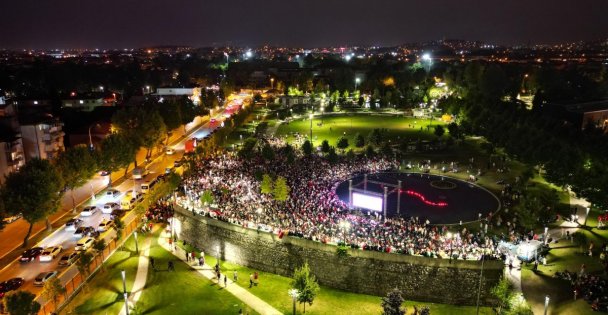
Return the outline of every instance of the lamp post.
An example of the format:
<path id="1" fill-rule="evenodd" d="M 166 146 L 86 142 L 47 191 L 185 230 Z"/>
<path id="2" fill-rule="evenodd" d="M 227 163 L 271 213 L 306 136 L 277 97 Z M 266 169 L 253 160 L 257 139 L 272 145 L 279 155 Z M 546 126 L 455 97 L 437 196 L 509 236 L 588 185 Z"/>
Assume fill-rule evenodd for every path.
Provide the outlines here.
<path id="1" fill-rule="evenodd" d="M 297 289 L 290 289 L 288 292 L 289 296 L 293 297 L 292 298 L 293 304 L 293 315 L 297 314 L 296 313 L 296 303 L 299 293 Z"/>
<path id="2" fill-rule="evenodd" d="M 310 120 L 310 141 L 312 145 L 313 142 L 313 135 L 312 137 L 313 129 L 313 114 L 312 112 L 309 116 Z"/>
<path id="3" fill-rule="evenodd" d="M 547 315 L 549 302 L 550 301 L 550 297 L 547 295 L 546 297 L 545 295 L 544 311 L 544 315 Z"/>
<path id="4" fill-rule="evenodd" d="M 545 227 L 544 230 L 544 242 L 545 246 L 547 244 L 548 232 L 548 227 Z"/>
<path id="5" fill-rule="evenodd" d="M 587 222 L 587 219 L 589 215 L 590 209 L 589 205 L 587 208 L 586 206 L 586 215 L 584 220 L 584 224 L 582 225 L 586 226 Z"/>
<path id="6" fill-rule="evenodd" d="M 126 314 L 127 315 L 129 314 L 128 299 L 128 294 L 126 288 L 126 277 L 125 270 L 121 270 L 122 281 L 123 285 L 123 294 L 125 302 L 125 306 Z"/>
<path id="7" fill-rule="evenodd" d="M 450 248 L 449 263 L 451 264 L 453 253 L 453 236 L 451 232 L 449 232 L 447 233 L 447 237 L 449 240 L 450 244 Z"/>
<path id="8" fill-rule="evenodd" d="M 422 60 L 426 62 L 427 64 L 427 72 L 430 72 L 430 69 L 432 61 L 431 55 L 428 53 L 426 53 L 422 55 Z"/>
<path id="9" fill-rule="evenodd" d="M 355 78 L 355 92 L 357 89 L 358 85 L 360 82 L 360 78 L 356 77 L 358 78 Z"/>
<path id="10" fill-rule="evenodd" d="M 89 146 L 90 150 L 93 150 L 92 137 L 91 132 L 91 128 L 94 127 L 99 128 L 100 126 L 100 124 L 92 124 L 88 129 L 89 142 Z"/>
<path id="11" fill-rule="evenodd" d="M 138 246 L 138 235 L 136 231 L 134 232 L 134 236 L 135 242 L 136 252 L 139 253 Z"/>
<path id="12" fill-rule="evenodd" d="M 271 86 L 271 90 L 274 89 L 274 81 L 275 79 L 274 78 L 270 78 Z"/>

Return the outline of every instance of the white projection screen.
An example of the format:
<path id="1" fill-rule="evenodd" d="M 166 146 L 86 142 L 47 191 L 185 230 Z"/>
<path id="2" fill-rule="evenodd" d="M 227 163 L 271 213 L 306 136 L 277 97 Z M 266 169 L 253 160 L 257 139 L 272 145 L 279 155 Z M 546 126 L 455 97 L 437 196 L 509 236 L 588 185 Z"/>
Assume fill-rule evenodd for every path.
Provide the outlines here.
<path id="1" fill-rule="evenodd" d="M 374 211 L 383 211 L 383 198 L 370 195 L 363 194 L 354 192 L 352 194 L 352 205 L 355 207 L 367 209 Z"/>

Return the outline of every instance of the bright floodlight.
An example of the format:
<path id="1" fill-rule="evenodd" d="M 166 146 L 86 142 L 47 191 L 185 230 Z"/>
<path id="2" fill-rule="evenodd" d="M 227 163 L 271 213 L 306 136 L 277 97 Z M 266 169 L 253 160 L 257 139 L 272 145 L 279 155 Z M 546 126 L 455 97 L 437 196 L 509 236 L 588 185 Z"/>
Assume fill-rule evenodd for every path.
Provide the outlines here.
<path id="1" fill-rule="evenodd" d="M 252 56 L 252 54 L 251 50 L 248 50 L 246 53 L 246 57 L 249 58 L 253 57 Z"/>
<path id="2" fill-rule="evenodd" d="M 344 57 L 347 62 L 351 60 L 350 59 L 353 57 L 351 55 L 347 55 Z"/>
<path id="3" fill-rule="evenodd" d="M 361 79 L 360 78 L 356 78 L 355 81 L 356 83 L 360 83 Z"/>
<path id="4" fill-rule="evenodd" d="M 430 61 L 431 59 L 431 57 L 429 53 L 425 53 L 424 55 L 423 53 L 422 59 L 426 61 Z"/>

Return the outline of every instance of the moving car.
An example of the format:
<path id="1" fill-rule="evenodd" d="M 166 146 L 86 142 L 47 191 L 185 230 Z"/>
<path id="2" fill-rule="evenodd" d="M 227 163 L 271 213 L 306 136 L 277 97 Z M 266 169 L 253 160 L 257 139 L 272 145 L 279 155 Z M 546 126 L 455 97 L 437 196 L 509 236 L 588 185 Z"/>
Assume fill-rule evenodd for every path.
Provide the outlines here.
<path id="1" fill-rule="evenodd" d="M 21 263 L 22 262 L 30 262 L 36 259 L 42 253 L 43 249 L 42 247 L 35 247 L 27 250 L 23 252 L 20 258 Z"/>
<path id="2" fill-rule="evenodd" d="M 59 265 L 62 266 L 69 266 L 73 264 L 78 258 L 78 253 L 76 252 L 70 252 L 72 253 L 67 253 L 62 256 L 59 262 Z"/>
<path id="3" fill-rule="evenodd" d="M 46 248 L 42 253 L 39 258 L 40 263 L 41 262 L 49 262 L 56 258 L 62 250 L 62 245 L 57 245 L 59 246 L 51 246 Z"/>
<path id="4" fill-rule="evenodd" d="M 118 209 L 120 209 L 120 205 L 118 203 L 114 202 L 109 202 L 105 204 L 102 209 L 102 213 L 107 214 L 113 213 L 111 212 Z"/>
<path id="5" fill-rule="evenodd" d="M 175 152 L 173 148 L 167 148 L 166 150 L 166 154 L 169 155 L 173 155 Z"/>
<path id="6" fill-rule="evenodd" d="M 46 272 L 43 272 L 41 273 L 37 276 L 36 277 L 34 281 L 34 286 L 44 286 L 45 281 L 46 282 L 57 275 L 57 271 L 50 271 Z"/>
<path id="7" fill-rule="evenodd" d="M 68 231 L 74 231 L 79 227 L 80 227 L 83 222 L 81 219 L 75 218 L 73 219 L 72 219 L 67 222 L 66 221 L 65 230 Z"/>
<path id="8" fill-rule="evenodd" d="M 120 191 L 119 191 L 115 189 L 108 189 L 105 194 L 107 196 L 114 198 L 119 196 L 120 195 Z"/>
<path id="9" fill-rule="evenodd" d="M 91 216 L 97 212 L 98 210 L 99 209 L 95 206 L 88 206 L 84 208 L 83 209 L 80 215 L 80 216 L 85 217 Z"/>
<path id="10" fill-rule="evenodd" d="M 22 286 L 24 282 L 25 282 L 23 278 L 13 278 L 8 280 L 1 283 L 0 284 L 0 298 L 3 298 L 6 293 L 16 290 Z"/>
<path id="11" fill-rule="evenodd" d="M 99 225 L 97 229 L 97 231 L 101 232 L 109 230 L 109 229 L 114 227 L 114 223 L 112 220 L 108 220 L 104 219 Z"/>
<path id="12" fill-rule="evenodd" d="M 89 249 L 92 245 L 94 241 L 94 238 L 90 237 L 84 237 L 78 241 L 75 247 L 75 251 L 85 251 Z"/>

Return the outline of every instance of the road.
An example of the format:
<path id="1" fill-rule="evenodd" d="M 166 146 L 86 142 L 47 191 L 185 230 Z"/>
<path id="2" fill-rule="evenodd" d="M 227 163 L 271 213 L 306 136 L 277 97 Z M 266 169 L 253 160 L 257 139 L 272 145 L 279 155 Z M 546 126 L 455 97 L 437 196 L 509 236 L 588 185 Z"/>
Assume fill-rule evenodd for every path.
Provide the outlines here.
<path id="1" fill-rule="evenodd" d="M 163 173 L 167 167 L 173 167 L 175 161 L 182 158 L 186 140 L 192 137 L 204 137 L 214 129 L 221 127 L 221 121 L 225 119 L 223 109 L 217 111 L 213 117 L 218 122 L 214 123 L 207 122 L 195 128 L 188 129 L 190 136 L 170 144 L 175 151 L 171 156 L 163 153 L 146 166 L 149 173 L 146 177 L 140 180 L 135 180 L 131 177 L 112 189 L 120 190 L 120 196 L 114 197 L 105 195 L 108 178 L 97 175 L 86 185 L 76 190 L 74 194 L 77 203 L 83 203 L 79 209 L 86 205 L 95 205 L 100 209 L 91 216 L 83 217 L 78 213 L 72 214 L 72 198 L 69 192 L 64 197 L 62 201 L 63 209 L 59 215 L 64 216 L 69 213 L 71 217 L 83 219 L 83 226 L 90 226 L 97 228 L 102 219 L 110 219 L 110 214 L 103 214 L 101 210 L 106 202 L 115 202 L 119 204 L 127 192 L 131 190 L 141 191 L 140 184 L 145 181 L 149 181 Z M 20 289 L 29 291 L 37 295 L 41 292 L 41 287 L 34 287 L 33 282 L 34 278 L 41 272 L 57 270 L 63 283 L 70 279 L 78 272 L 76 266 L 62 267 L 58 265 L 59 260 L 62 255 L 73 251 L 76 243 L 80 238 L 74 236 L 74 232 L 65 230 L 65 226 L 61 226 L 40 242 L 30 247 L 38 246 L 43 247 L 62 245 L 64 250 L 58 257 L 49 262 L 41 262 L 37 259 L 31 262 L 21 262 L 17 259 L 13 261 L 0 270 L 0 282 L 16 277 L 25 278 L 25 283 Z M 0 236 L 7 236 L 11 232 L 18 235 L 12 240 L 19 242 L 15 245 L 19 247 L 25 234 L 23 229 L 27 229 L 27 223 L 21 219 L 7 226 Z M 115 236 L 115 231 L 112 229 L 101 234 L 101 238 L 106 239 L 106 243 Z M 135 214 L 130 211 L 122 218 L 125 223 L 132 222 Z M 104 191 L 95 198 L 91 198 L 91 191 Z M 119 174 L 113 174 L 113 180 L 117 179 Z M 2 241 L 4 248 L 11 248 Z M 45 225 L 41 223 L 39 228 L 44 229 Z M 225 108 L 229 108 L 231 101 Z M 182 133 L 176 139 L 181 138 Z"/>

